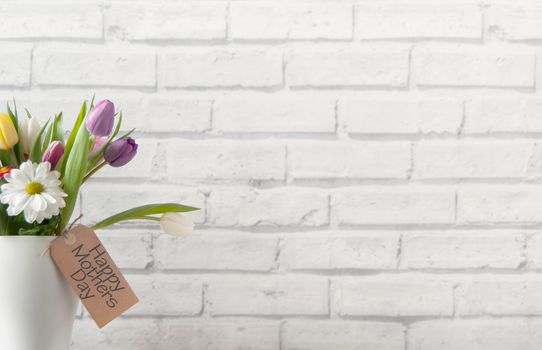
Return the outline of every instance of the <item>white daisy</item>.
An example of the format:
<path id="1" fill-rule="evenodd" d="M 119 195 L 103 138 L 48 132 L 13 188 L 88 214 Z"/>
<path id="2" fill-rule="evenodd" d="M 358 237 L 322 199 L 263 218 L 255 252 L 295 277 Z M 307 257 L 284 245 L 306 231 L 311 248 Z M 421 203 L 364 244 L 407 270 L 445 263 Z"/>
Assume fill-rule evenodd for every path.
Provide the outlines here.
<path id="1" fill-rule="evenodd" d="M 59 172 L 50 170 L 51 166 L 49 162 L 45 162 L 37 164 L 28 161 L 21 164 L 19 169 L 14 169 L 8 174 L 3 177 L 8 183 L 1 185 L 0 202 L 3 204 L 8 204 L 7 214 L 11 216 L 16 216 L 24 211 L 24 218 L 29 223 L 37 222 L 41 223 L 44 219 L 48 219 L 59 214 L 60 208 L 65 207 L 65 202 L 63 198 L 67 196 L 60 187 Z"/>

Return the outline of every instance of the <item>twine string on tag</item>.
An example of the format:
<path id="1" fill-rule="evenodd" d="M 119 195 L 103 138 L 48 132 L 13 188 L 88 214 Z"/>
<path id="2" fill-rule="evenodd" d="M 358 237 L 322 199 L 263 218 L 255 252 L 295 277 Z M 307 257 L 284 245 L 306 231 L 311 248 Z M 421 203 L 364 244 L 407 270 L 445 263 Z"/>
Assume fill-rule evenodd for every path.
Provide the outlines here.
<path id="1" fill-rule="evenodd" d="M 70 231 L 76 223 L 82 219 L 83 215 L 84 214 L 80 214 L 77 218 L 72 221 L 69 226 L 60 233 L 59 236 L 63 236 L 64 240 L 67 245 L 71 245 L 76 242 L 75 241 L 75 237 L 70 232 Z M 50 251 L 50 244 L 41 254 L 41 256 L 43 256 L 47 255 Z"/>
<path id="2" fill-rule="evenodd" d="M 68 227 L 69 228 L 64 229 L 61 234 L 64 238 L 65 243 L 69 245 L 73 244 L 75 242 L 75 238 L 70 232 L 70 231 L 76 223 L 82 219 L 83 215 L 84 214 L 80 214 L 76 219 L 74 219 Z"/>

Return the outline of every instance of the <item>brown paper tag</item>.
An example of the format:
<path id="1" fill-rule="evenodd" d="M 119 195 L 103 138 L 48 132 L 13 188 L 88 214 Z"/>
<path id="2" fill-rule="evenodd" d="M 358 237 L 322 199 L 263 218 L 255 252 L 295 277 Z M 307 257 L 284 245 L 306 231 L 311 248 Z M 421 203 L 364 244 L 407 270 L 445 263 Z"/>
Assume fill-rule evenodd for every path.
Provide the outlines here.
<path id="1" fill-rule="evenodd" d="M 56 238 L 51 244 L 51 255 L 53 260 L 96 323 L 101 328 L 120 315 L 138 302 L 138 299 L 92 229 L 82 225 L 78 225 L 70 230 L 66 235 Z"/>

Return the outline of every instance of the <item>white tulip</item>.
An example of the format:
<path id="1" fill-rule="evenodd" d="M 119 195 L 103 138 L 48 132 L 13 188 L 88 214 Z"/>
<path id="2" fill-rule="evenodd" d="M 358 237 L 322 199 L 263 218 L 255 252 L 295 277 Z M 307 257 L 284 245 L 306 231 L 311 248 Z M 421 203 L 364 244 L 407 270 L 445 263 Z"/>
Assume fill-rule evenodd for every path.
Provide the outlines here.
<path id="1" fill-rule="evenodd" d="M 194 223 L 188 218 L 178 213 L 170 212 L 163 214 L 160 219 L 160 226 L 163 231 L 168 234 L 177 236 L 189 234 L 193 232 L 194 227 Z"/>
<path id="2" fill-rule="evenodd" d="M 19 143 L 21 147 L 23 153 L 29 154 L 32 146 L 38 134 L 40 129 L 40 125 L 36 118 L 32 118 L 22 117 L 19 121 L 18 129 L 19 139 Z"/>

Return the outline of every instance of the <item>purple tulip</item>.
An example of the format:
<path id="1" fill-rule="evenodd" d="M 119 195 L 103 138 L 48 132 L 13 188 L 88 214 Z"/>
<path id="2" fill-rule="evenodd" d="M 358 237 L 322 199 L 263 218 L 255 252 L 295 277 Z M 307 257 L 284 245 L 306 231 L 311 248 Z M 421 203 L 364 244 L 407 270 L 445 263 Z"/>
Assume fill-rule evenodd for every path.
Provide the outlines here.
<path id="1" fill-rule="evenodd" d="M 90 112 L 86 121 L 86 127 L 89 132 L 93 135 L 98 136 L 106 136 L 110 135 L 114 125 L 114 118 L 115 114 L 114 105 L 111 101 L 107 100 L 103 100 L 96 104 Z"/>
<path id="2" fill-rule="evenodd" d="M 134 142 L 136 141 L 130 137 L 117 140 L 109 144 L 105 150 L 104 154 L 104 158 L 106 162 L 110 165 L 114 167 L 120 167 L 126 164 L 133 159 L 137 152 L 138 145 Z"/>
<path id="3" fill-rule="evenodd" d="M 59 141 L 53 141 L 48 147 L 45 151 L 42 157 L 42 161 L 44 162 L 48 161 L 51 165 L 51 168 L 54 169 L 56 165 L 62 156 L 64 152 L 64 148 L 63 144 Z"/>

